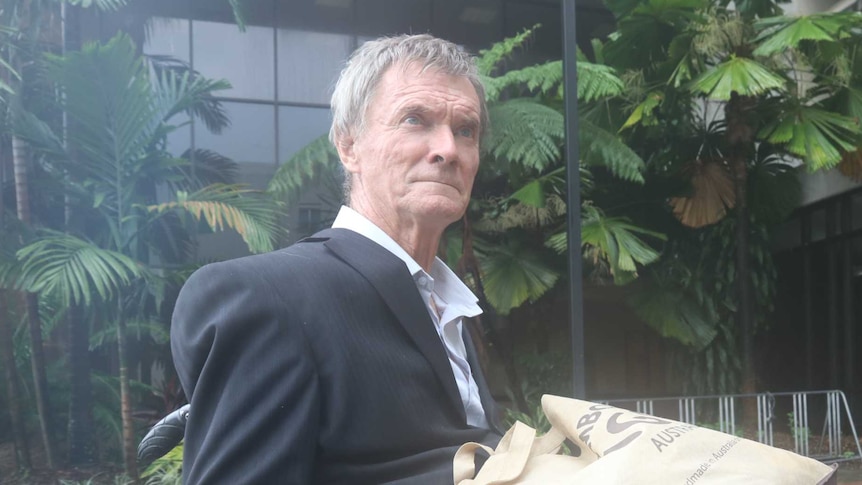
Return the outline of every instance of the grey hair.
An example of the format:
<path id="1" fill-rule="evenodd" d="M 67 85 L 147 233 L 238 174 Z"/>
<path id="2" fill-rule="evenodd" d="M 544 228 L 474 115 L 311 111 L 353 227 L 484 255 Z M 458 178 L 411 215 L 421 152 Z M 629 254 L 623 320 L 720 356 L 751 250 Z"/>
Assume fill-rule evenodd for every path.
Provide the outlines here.
<path id="1" fill-rule="evenodd" d="M 353 53 L 340 75 L 331 98 L 332 123 L 328 139 L 337 147 L 344 136 L 358 136 L 364 131 L 366 112 L 384 73 L 392 66 L 406 67 L 412 63 L 420 63 L 423 72 L 430 69 L 450 75 L 467 78 L 476 90 L 480 105 L 480 143 L 487 131 L 489 122 L 484 89 L 473 56 L 454 43 L 425 34 L 379 38 L 365 43 Z M 350 183 L 350 173 L 344 172 L 344 201 L 349 203 Z"/>

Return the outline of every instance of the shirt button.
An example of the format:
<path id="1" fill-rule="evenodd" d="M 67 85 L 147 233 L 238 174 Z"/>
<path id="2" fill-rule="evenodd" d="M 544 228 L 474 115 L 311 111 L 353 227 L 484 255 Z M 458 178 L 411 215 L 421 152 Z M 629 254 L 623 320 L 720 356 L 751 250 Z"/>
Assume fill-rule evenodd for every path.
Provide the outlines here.
<path id="1" fill-rule="evenodd" d="M 423 287 L 427 286 L 427 282 L 428 282 L 427 278 L 424 276 L 419 276 L 418 280 L 418 284 Z"/>

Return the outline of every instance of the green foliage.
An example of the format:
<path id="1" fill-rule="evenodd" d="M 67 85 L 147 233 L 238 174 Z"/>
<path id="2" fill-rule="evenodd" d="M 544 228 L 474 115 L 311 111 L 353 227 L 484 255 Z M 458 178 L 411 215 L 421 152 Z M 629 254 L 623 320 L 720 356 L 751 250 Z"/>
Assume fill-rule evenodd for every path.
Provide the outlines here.
<path id="1" fill-rule="evenodd" d="M 780 90 L 784 88 L 784 79 L 754 60 L 741 57 L 731 57 L 730 59 L 705 72 L 698 78 L 692 82 L 691 91 L 703 93 L 710 99 L 722 101 L 729 101 L 733 92 L 742 96 L 758 96 L 774 90 Z"/>
<path id="2" fill-rule="evenodd" d="M 843 37 L 852 35 L 851 29 L 862 26 L 862 17 L 857 13 L 823 13 L 797 17 L 782 16 L 760 19 L 753 25 L 761 33 L 752 41 L 761 43 L 753 53 L 757 56 L 770 56 L 787 50 L 800 48 L 805 41 L 825 41 L 834 42 Z"/>
<path id="3" fill-rule="evenodd" d="M 807 166 L 811 171 L 834 167 L 841 160 L 842 152 L 855 150 L 855 140 L 860 134 L 860 127 L 857 120 L 812 106 L 795 105 L 787 107 L 763 128 L 758 135 L 767 141 L 776 144 L 786 144 L 786 149 L 791 153 L 802 157 L 808 162 Z"/>
<path id="4" fill-rule="evenodd" d="M 796 423 L 795 415 L 792 411 L 787 414 L 787 420 L 788 426 L 795 441 L 802 442 L 808 441 L 811 435 L 810 431 L 808 427 L 801 426 L 797 426 Z"/>
<path id="5" fill-rule="evenodd" d="M 525 44 L 531 37 L 536 29 L 540 27 L 540 24 L 536 24 L 532 28 L 527 29 L 516 35 L 496 43 L 489 49 L 480 50 L 477 60 L 477 66 L 479 73 L 485 76 L 490 76 L 496 67 L 504 60 L 510 57 L 514 51 Z"/>
<path id="6" fill-rule="evenodd" d="M 329 140 L 325 133 L 301 149 L 288 160 L 281 164 L 268 185 L 267 191 L 284 200 L 293 201 L 297 200 L 303 187 L 315 180 L 320 180 L 323 174 L 328 173 L 332 174 L 338 172 L 341 166 L 337 151 Z"/>
<path id="7" fill-rule="evenodd" d="M 67 305 L 72 303 L 90 305 L 95 294 L 104 301 L 113 297 L 117 288 L 128 285 L 132 279 L 141 275 L 141 271 L 136 262 L 122 253 L 100 248 L 88 241 L 69 235 L 46 230 L 36 241 L 18 251 L 17 257 L 23 265 L 19 287 L 32 292 L 43 292 L 48 296 L 58 297 Z"/>
<path id="8" fill-rule="evenodd" d="M 157 459 L 142 473 L 141 477 L 145 479 L 145 485 L 180 485 L 182 482 L 182 467 L 183 445 L 184 444 L 180 443 L 163 456 Z"/>
<path id="9" fill-rule="evenodd" d="M 544 170 L 555 162 L 559 163 L 561 156 L 561 147 L 565 134 L 563 114 L 531 98 L 517 98 L 490 106 L 488 111 L 494 125 L 487 139 L 486 146 L 492 156 L 536 170 Z"/>
<path id="10" fill-rule="evenodd" d="M 616 177 L 622 180 L 641 184 L 645 182 L 642 174 L 646 167 L 642 158 L 618 137 L 612 133 L 597 126 L 585 120 L 580 120 L 579 135 L 582 163 L 586 166 L 601 166 L 607 169 Z"/>
<path id="11" fill-rule="evenodd" d="M 127 4 L 127 0 L 64 0 L 71 5 L 80 6 L 84 8 L 95 7 L 100 10 L 105 11 L 116 11 Z"/>
<path id="12" fill-rule="evenodd" d="M 663 337 L 674 339 L 699 351 L 705 349 L 713 340 L 718 332 L 715 326 L 716 315 L 714 311 L 710 311 L 710 305 L 704 305 L 702 301 L 698 301 L 687 291 L 680 291 L 666 282 L 662 287 L 657 279 L 653 279 L 641 291 L 632 296 L 629 302 L 633 307 L 638 316 L 655 330 Z"/>
<path id="13" fill-rule="evenodd" d="M 480 264 L 484 279 L 484 287 L 489 301 L 499 313 L 505 315 L 528 300 L 535 301 L 557 282 L 559 274 L 544 261 L 538 253 L 516 240 L 510 240 L 492 245 L 476 245 L 477 255 L 481 256 Z"/>
<path id="14" fill-rule="evenodd" d="M 583 205 L 581 239 L 585 258 L 591 260 L 594 265 L 607 264 L 609 272 L 617 284 L 626 284 L 637 276 L 637 264 L 646 265 L 654 262 L 659 258 L 659 253 L 639 238 L 637 234 L 645 235 L 661 240 L 666 240 L 664 235 L 635 226 L 626 218 L 605 217 L 599 209 L 590 205 Z M 561 232 L 548 239 L 548 246 L 561 253 L 567 249 L 567 233 Z"/>
<path id="15" fill-rule="evenodd" d="M 237 231 L 252 252 L 260 253 L 271 251 L 274 247 L 274 243 L 281 230 L 276 220 L 277 208 L 272 199 L 252 196 L 258 192 L 223 184 L 212 184 L 191 194 L 182 191 L 178 192 L 175 201 L 150 206 L 146 208 L 151 212 L 162 214 L 170 210 L 181 209 L 198 221 L 204 220 L 213 231 L 220 231 L 227 227 Z"/>

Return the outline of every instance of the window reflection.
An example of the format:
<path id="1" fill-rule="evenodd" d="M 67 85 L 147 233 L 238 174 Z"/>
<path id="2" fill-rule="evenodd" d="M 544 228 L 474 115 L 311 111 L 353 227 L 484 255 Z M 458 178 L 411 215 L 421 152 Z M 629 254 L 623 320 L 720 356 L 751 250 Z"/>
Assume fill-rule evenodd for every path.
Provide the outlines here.
<path id="1" fill-rule="evenodd" d="M 232 89 L 221 92 L 219 95 L 240 98 L 273 100 L 275 95 L 274 84 L 274 61 L 273 28 L 247 26 L 246 32 L 242 33 L 235 24 L 203 21 L 193 21 L 193 38 L 194 68 L 206 77 L 213 79 L 227 79 L 233 85 Z"/>
<path id="2" fill-rule="evenodd" d="M 431 0 L 358 0 L 356 12 L 359 34 L 374 37 L 404 33 L 412 33 L 416 34 L 429 32 L 431 28 L 432 9 Z"/>
<path id="3" fill-rule="evenodd" d="M 278 71 L 279 101 L 328 104 L 332 87 L 344 63 L 353 49 L 353 37 L 349 35 L 281 29 L 277 32 L 278 43 Z"/>
<path id="4" fill-rule="evenodd" d="M 189 116 L 185 113 L 180 113 L 169 119 L 169 124 L 176 128 L 167 135 L 166 149 L 172 156 L 178 157 L 191 148 L 191 125 Z"/>
<path id="5" fill-rule="evenodd" d="M 319 137 L 328 133 L 331 123 L 331 117 L 329 108 L 315 108 L 303 107 L 281 106 L 279 110 L 279 164 L 284 162 L 309 143 Z"/>
<path id="6" fill-rule="evenodd" d="M 159 17 L 155 17 L 150 20 L 146 26 L 146 39 L 144 43 L 143 50 L 144 54 L 151 55 L 159 55 L 170 56 L 189 63 L 189 21 L 184 19 Z"/>
<path id="7" fill-rule="evenodd" d="M 230 158 L 239 163 L 244 164 L 251 162 L 265 163 L 274 166 L 275 154 L 274 105 L 231 102 L 225 102 L 223 105 L 231 122 L 230 126 L 217 135 L 210 133 L 202 123 L 195 123 L 195 148 L 211 150 Z"/>

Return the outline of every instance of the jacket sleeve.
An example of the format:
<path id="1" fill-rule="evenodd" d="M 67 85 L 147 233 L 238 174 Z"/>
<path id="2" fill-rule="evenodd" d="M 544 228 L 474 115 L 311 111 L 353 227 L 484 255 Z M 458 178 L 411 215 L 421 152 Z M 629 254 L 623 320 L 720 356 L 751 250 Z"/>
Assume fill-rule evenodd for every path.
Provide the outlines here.
<path id="1" fill-rule="evenodd" d="M 305 339 L 304 330 L 288 312 L 288 306 L 255 266 L 231 261 L 207 266 L 194 273 L 181 290 L 174 312 L 171 330 L 171 348 L 178 375 L 191 405 L 184 443 L 183 482 L 187 484 L 251 484 L 274 483 L 304 484 L 312 481 L 319 420 L 319 390 L 314 361 Z"/>

